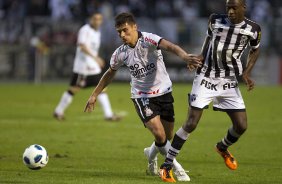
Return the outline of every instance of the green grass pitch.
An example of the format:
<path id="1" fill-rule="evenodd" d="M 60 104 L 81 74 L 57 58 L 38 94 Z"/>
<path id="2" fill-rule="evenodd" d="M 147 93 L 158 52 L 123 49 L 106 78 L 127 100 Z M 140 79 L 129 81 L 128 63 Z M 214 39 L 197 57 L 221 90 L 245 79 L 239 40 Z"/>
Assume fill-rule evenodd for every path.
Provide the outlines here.
<path id="1" fill-rule="evenodd" d="M 75 96 L 74 102 L 67 111 L 65 122 L 58 122 L 52 118 L 52 113 L 63 91 L 67 88 L 66 84 L 46 84 L 38 86 L 23 84 L 5 84 L 0 86 L 0 183 L 19 184 L 25 183 L 64 184 L 125 184 L 162 183 L 158 177 L 146 176 L 145 171 L 147 163 L 142 150 L 151 144 L 153 139 L 149 132 L 145 129 L 136 114 L 132 103 L 129 97 L 129 85 L 115 83 L 110 86 L 108 90 L 114 111 L 127 114 L 121 123 L 109 123 L 104 121 L 101 109 L 98 104 L 93 114 L 83 113 L 83 108 L 92 90 L 85 90 Z M 241 89 L 247 106 L 249 127 L 246 133 L 231 150 L 239 162 L 239 168 L 235 171 L 228 170 L 219 156 L 214 150 L 215 143 L 223 137 L 231 123 L 227 116 L 223 113 L 206 110 L 197 130 L 189 138 L 178 158 L 179 162 L 188 170 L 191 178 L 191 184 L 241 184 L 245 183 L 252 184 L 266 184 L 282 183 L 282 117 L 281 103 L 282 87 L 258 87 L 252 92 L 247 92 L 243 85 Z M 48 151 L 50 158 L 48 165 L 44 169 L 37 171 L 30 170 L 22 164 L 22 153 L 27 146 L 35 143 L 43 145 Z M 187 103 L 186 95 L 191 89 L 191 85 L 175 84 L 174 89 L 176 120 L 175 131 L 179 128 L 186 117 Z M 164 160 L 159 156 L 159 164 Z"/>

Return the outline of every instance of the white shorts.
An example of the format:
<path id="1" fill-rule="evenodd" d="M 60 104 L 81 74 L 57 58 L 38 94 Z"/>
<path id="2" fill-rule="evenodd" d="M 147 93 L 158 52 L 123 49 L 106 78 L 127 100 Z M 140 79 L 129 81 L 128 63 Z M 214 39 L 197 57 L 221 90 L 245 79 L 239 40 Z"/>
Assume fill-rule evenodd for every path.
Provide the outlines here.
<path id="1" fill-rule="evenodd" d="M 235 76 L 223 78 L 213 78 L 205 77 L 203 73 L 195 76 L 193 83 L 192 91 L 189 96 L 189 100 L 190 106 L 195 108 L 202 109 L 207 108 L 210 103 L 213 102 L 213 106 L 214 110 L 218 110 L 228 112 L 236 112 L 245 111 L 245 105 L 240 91 L 238 86 L 238 82 Z"/>

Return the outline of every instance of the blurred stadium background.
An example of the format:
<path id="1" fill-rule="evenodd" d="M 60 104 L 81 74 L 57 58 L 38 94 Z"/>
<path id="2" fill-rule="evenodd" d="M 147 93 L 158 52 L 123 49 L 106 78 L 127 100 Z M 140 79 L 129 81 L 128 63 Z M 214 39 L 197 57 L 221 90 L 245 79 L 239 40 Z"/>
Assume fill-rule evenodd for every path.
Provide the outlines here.
<path id="1" fill-rule="evenodd" d="M 106 61 L 108 61 L 114 49 L 121 44 L 115 31 L 113 24 L 113 18 L 117 13 L 125 11 L 131 11 L 137 18 L 140 30 L 156 33 L 184 47 L 188 51 L 198 53 L 204 38 L 207 25 L 207 20 L 209 15 L 214 12 L 225 13 L 225 0 L 0 0 L 0 82 L 6 83 L 11 82 L 32 82 L 37 83 L 69 80 L 72 69 L 76 43 L 76 34 L 80 26 L 84 24 L 91 13 L 98 11 L 102 13 L 105 21 L 102 28 L 102 46 L 100 53 Z M 247 16 L 262 25 L 262 34 L 261 54 L 253 73 L 253 76 L 258 84 L 265 85 L 265 84 L 278 85 L 282 84 L 282 39 L 281 35 L 282 29 L 282 1 L 278 0 L 247 0 L 248 10 Z M 183 63 L 173 56 L 165 54 L 166 61 L 170 75 L 173 81 L 177 81 L 184 82 L 192 80 L 193 74 L 187 72 Z M 123 81 L 129 81 L 129 73 L 125 70 L 121 70 L 116 77 L 116 80 Z"/>

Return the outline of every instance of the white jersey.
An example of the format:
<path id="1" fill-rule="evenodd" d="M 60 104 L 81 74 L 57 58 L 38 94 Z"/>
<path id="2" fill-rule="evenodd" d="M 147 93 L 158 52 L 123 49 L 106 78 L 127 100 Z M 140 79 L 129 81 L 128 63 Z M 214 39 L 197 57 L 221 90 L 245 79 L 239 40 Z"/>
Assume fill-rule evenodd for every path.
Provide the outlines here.
<path id="1" fill-rule="evenodd" d="M 77 46 L 75 59 L 74 63 L 73 72 L 76 73 L 84 75 L 95 75 L 101 73 L 101 68 L 95 60 L 90 56 L 84 52 L 83 52 L 79 46 L 79 44 L 84 44 L 91 49 L 94 55 L 98 57 L 98 53 L 100 46 L 101 38 L 101 34 L 99 30 L 96 30 L 92 28 L 89 24 L 85 24 L 87 25 L 82 26 L 79 31 L 78 33 Z"/>
<path id="2" fill-rule="evenodd" d="M 140 98 L 144 97 L 148 98 L 162 95 L 172 91 L 172 83 L 166 70 L 165 65 L 163 61 L 163 56 L 161 51 L 158 47 L 159 43 L 162 38 L 154 34 L 150 33 L 142 32 L 138 32 L 138 40 L 135 47 L 133 48 L 125 44 L 116 49 L 111 58 L 110 66 L 113 70 L 117 70 L 123 65 L 127 66 L 130 72 L 131 76 L 131 98 Z"/>

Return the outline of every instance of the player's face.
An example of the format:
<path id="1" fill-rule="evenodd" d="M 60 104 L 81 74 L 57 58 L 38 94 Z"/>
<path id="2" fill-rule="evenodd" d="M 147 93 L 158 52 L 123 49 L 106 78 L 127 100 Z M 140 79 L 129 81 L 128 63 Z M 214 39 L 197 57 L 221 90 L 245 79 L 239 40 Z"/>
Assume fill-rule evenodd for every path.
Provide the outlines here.
<path id="1" fill-rule="evenodd" d="M 228 15 L 229 20 L 234 24 L 235 24 L 239 23 L 243 21 L 245 16 L 246 7 L 241 0 L 227 0 L 226 3 L 226 11 Z"/>
<path id="2" fill-rule="evenodd" d="M 103 21 L 103 16 L 100 14 L 95 14 L 91 17 L 90 22 L 91 26 L 95 28 L 95 29 L 99 29 Z"/>
<path id="3" fill-rule="evenodd" d="M 117 33 L 118 31 L 119 36 L 125 44 L 127 44 L 131 46 L 134 46 L 138 38 L 137 27 L 137 25 L 135 24 L 130 24 L 126 23 L 118 27 L 116 27 Z"/>

